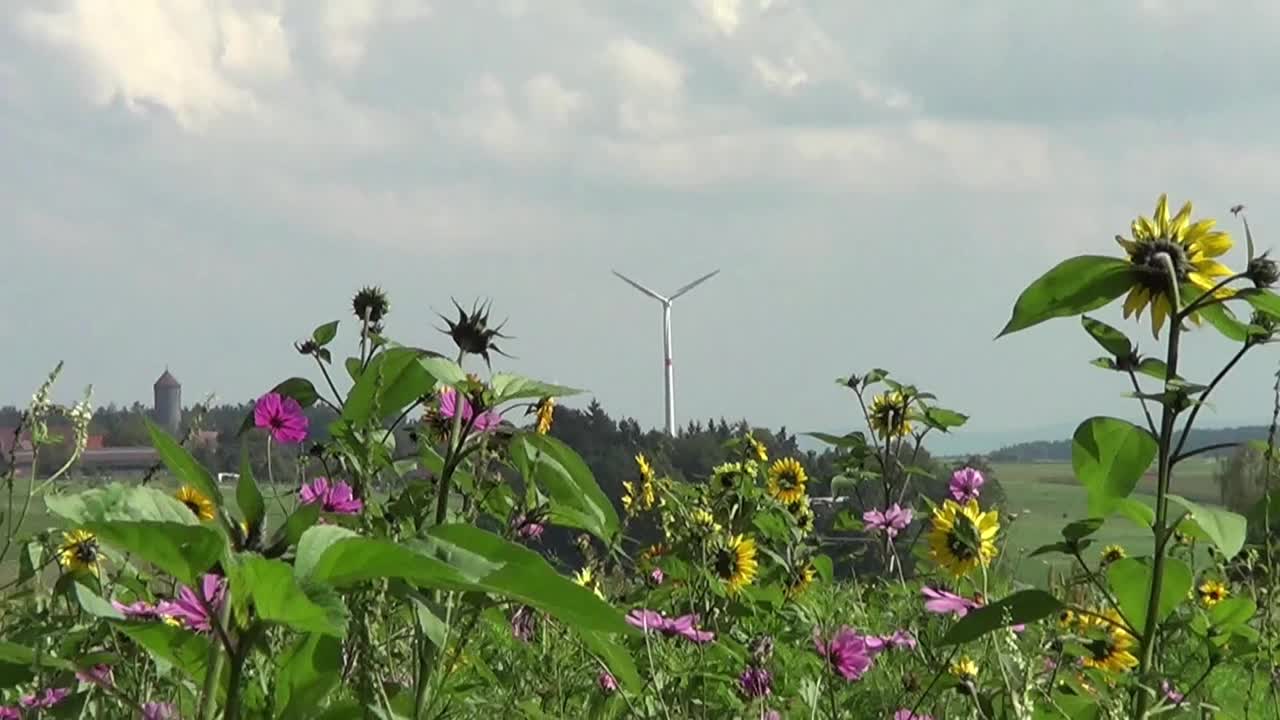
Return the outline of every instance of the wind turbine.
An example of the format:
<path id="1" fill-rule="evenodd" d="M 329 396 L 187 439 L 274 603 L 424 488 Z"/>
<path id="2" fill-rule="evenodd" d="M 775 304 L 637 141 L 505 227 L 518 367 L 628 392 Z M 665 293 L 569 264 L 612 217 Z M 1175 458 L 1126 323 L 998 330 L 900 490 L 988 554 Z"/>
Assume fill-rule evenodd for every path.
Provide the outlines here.
<path id="1" fill-rule="evenodd" d="M 671 305 L 676 299 L 717 274 L 719 269 L 709 273 L 678 289 L 669 297 L 665 297 L 614 270 L 614 274 L 641 292 L 659 301 L 663 308 L 665 403 L 666 432 L 671 436 L 676 436 L 676 425 L 674 407 L 673 373 L 671 327 Z"/>

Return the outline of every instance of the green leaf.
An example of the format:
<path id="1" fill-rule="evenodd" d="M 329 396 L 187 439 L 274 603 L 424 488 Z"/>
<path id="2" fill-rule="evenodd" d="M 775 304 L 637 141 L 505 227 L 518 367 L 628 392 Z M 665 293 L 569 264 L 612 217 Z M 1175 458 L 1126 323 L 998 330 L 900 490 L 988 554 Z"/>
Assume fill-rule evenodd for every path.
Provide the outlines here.
<path id="1" fill-rule="evenodd" d="M 1153 508 L 1146 503 L 1131 497 L 1119 501 L 1115 507 L 1115 512 L 1141 527 L 1152 528 L 1155 521 L 1155 513 Z"/>
<path id="2" fill-rule="evenodd" d="M 136 623 L 130 622 L 116 622 L 115 625 L 118 630 L 128 636 L 154 656 L 163 659 L 186 674 L 191 679 L 199 683 L 205 679 L 210 646 L 210 636 L 197 634 L 187 630 L 159 622 Z"/>
<path id="3" fill-rule="evenodd" d="M 298 640 L 288 651 L 279 665 L 280 671 L 276 683 L 275 706 L 283 709 L 277 717 L 281 720 L 310 720 L 315 717 L 315 711 L 327 695 L 338 685 L 340 678 L 342 654 L 341 645 L 336 639 L 319 633 L 314 633 Z"/>
<path id="4" fill-rule="evenodd" d="M 1190 519 L 1205 533 L 1208 538 L 1229 561 L 1242 550 L 1247 534 L 1247 521 L 1245 517 L 1224 509 L 1200 505 L 1180 496 L 1169 494 L 1168 499 L 1180 505 L 1191 514 Z"/>
<path id="5" fill-rule="evenodd" d="M 1090 364 L 1103 369 L 1115 371 L 1121 370 L 1113 358 L 1109 357 L 1099 357 L 1090 361 Z"/>
<path id="6" fill-rule="evenodd" d="M 1137 368 L 1137 372 L 1164 382 L 1181 379 L 1178 376 L 1170 377 L 1166 363 L 1160 360 L 1152 358 L 1145 358 L 1140 361 Z"/>
<path id="7" fill-rule="evenodd" d="M 1236 297 L 1242 298 L 1258 311 L 1270 316 L 1275 319 L 1280 320 L 1280 296 L 1271 291 L 1257 288 L 1247 288 L 1237 292 Z"/>
<path id="8" fill-rule="evenodd" d="M 339 321 L 335 320 L 321 325 L 315 328 L 311 337 L 313 342 L 319 347 L 323 347 L 329 344 L 336 337 Z"/>
<path id="9" fill-rule="evenodd" d="M 358 536 L 354 531 L 337 525 L 316 525 L 306 530 L 298 541 L 294 567 L 294 575 L 302 579 L 310 576 L 316 564 L 327 549 L 337 541 Z"/>
<path id="10" fill-rule="evenodd" d="M 841 436 L 820 432 L 809 432 L 800 434 L 817 439 L 829 445 L 840 448 L 867 448 L 867 442 L 864 432 L 856 431 Z"/>
<path id="11" fill-rule="evenodd" d="M 225 536 L 212 528 L 175 523 L 147 521 L 130 522 L 116 521 L 87 523 L 83 526 L 105 543 L 130 553 L 190 586 L 196 585 L 198 579 L 220 558 L 226 547 Z"/>
<path id="12" fill-rule="evenodd" d="M 1040 546 L 1031 552 L 1027 557 L 1034 557 L 1051 553 L 1060 553 L 1068 555 L 1073 554 L 1073 545 L 1069 542 L 1057 542 L 1050 544 Z"/>
<path id="13" fill-rule="evenodd" d="M 363 372 L 360 359 L 353 357 L 349 357 L 344 362 L 344 367 L 353 383 L 358 381 Z"/>
<path id="14" fill-rule="evenodd" d="M 399 578 L 418 586 L 456 590 L 473 589 L 463 576 L 440 560 L 387 540 L 358 537 L 334 540 L 310 567 L 307 577 L 316 582 L 343 588 L 376 578 Z"/>
<path id="15" fill-rule="evenodd" d="M 1125 558 L 1112 563 L 1107 567 L 1106 574 L 1109 586 L 1118 603 L 1122 614 L 1131 627 L 1140 631 L 1144 628 L 1147 616 L 1147 606 L 1151 593 L 1152 571 L 1149 558 Z M 1164 577 L 1157 609 L 1157 621 L 1163 621 L 1187 596 L 1193 584 L 1193 572 L 1188 564 L 1178 558 L 1166 557 L 1164 567 Z"/>
<path id="16" fill-rule="evenodd" d="M 1016 592 L 995 603 L 971 611 L 956 623 L 942 640 L 942 646 L 969 642 L 999 628 L 1034 622 L 1059 612 L 1064 606 L 1057 598 L 1041 589 L 1029 589 Z"/>
<path id="17" fill-rule="evenodd" d="M 453 565 L 478 587 L 522 602 L 544 611 L 574 627 L 603 632 L 632 633 L 618 611 L 586 589 L 555 572 L 543 557 L 530 549 L 510 542 L 494 534 L 469 525 L 449 524 L 433 527 L 428 534 L 439 549 L 445 552 Z"/>
<path id="18" fill-rule="evenodd" d="M 1225 629 L 1232 628 L 1243 625 L 1249 621 L 1256 613 L 1257 605 L 1252 599 L 1245 597 L 1224 599 L 1207 612 L 1212 625 Z"/>
<path id="19" fill-rule="evenodd" d="M 588 649 L 602 660 L 610 672 L 620 683 L 624 689 L 634 692 L 640 691 L 644 685 L 638 673 L 633 659 L 626 649 L 611 640 L 606 634 L 580 629 L 579 635 Z"/>
<path id="20" fill-rule="evenodd" d="M 594 534 L 607 544 L 612 542 L 619 529 L 619 519 L 613 504 L 601 490 L 589 468 L 578 454 L 561 441 L 546 435 L 519 433 L 511 439 L 510 450 L 513 462 L 526 473 L 525 480 L 543 489 L 551 498 L 551 520 L 556 523 L 582 528 Z"/>
<path id="21" fill-rule="evenodd" d="M 1218 302 L 1197 310 L 1197 314 L 1202 318 L 1207 321 L 1225 337 L 1236 342 L 1244 342 L 1249 336 L 1249 324 L 1240 321 L 1225 303 Z M 1181 288 L 1181 296 L 1184 302 L 1188 304 L 1195 301 L 1204 294 L 1204 290 L 1190 283 L 1182 283 Z"/>
<path id="22" fill-rule="evenodd" d="M 1079 256 L 1067 260 L 1054 267 L 1026 288 L 1016 302 L 1010 319 L 997 338 L 1034 326 L 1052 318 L 1076 315 L 1102 307 L 1126 292 L 1135 282 L 1129 262 L 1108 256 Z"/>
<path id="23" fill-rule="evenodd" d="M 224 502 L 221 491 L 211 474 L 180 444 L 164 431 L 149 420 L 144 419 L 153 444 L 170 473 L 182 483 L 191 486 L 211 500 L 220 508 Z"/>
<path id="24" fill-rule="evenodd" d="M 171 495 L 155 488 L 143 486 L 128 486 L 114 483 L 106 487 L 93 489 L 70 495 L 46 495 L 45 503 L 50 512 L 76 524 L 98 521 L 145 521 L 166 522 L 189 525 L 199 525 L 199 520 L 184 504 Z"/>
<path id="25" fill-rule="evenodd" d="M 506 373 L 495 373 L 490 379 L 490 385 L 495 396 L 494 405 L 518 399 L 539 399 L 545 397 L 561 397 L 579 394 L 584 391 L 578 389 L 545 383 Z"/>
<path id="26" fill-rule="evenodd" d="M 1062 528 L 1061 533 L 1065 540 L 1070 541 L 1078 541 L 1095 533 L 1101 528 L 1105 521 L 1104 518 L 1094 517 L 1077 521 L 1070 523 Z"/>
<path id="27" fill-rule="evenodd" d="M 287 519 L 281 534 L 281 541 L 287 546 L 296 545 L 300 540 L 304 532 L 316 524 L 322 512 L 322 507 L 320 503 L 298 505 Z"/>
<path id="28" fill-rule="evenodd" d="M 1082 423 L 1074 433 L 1072 447 L 1072 463 L 1075 474 L 1088 491 L 1089 513 L 1095 516 L 1106 516 L 1116 509 L 1118 501 L 1129 496 L 1154 459 L 1158 448 L 1155 438 L 1146 430 L 1124 420 L 1106 417 L 1094 417 Z"/>
<path id="29" fill-rule="evenodd" d="M 84 611 L 95 617 L 117 620 L 124 620 L 124 615 L 111 604 L 91 589 L 76 581 L 73 585 L 73 591 L 80 606 Z"/>
<path id="30" fill-rule="evenodd" d="M 298 631 L 319 633 L 335 637 L 343 637 L 346 631 L 347 611 L 341 600 L 333 591 L 314 587 L 304 588 L 294 576 L 292 568 L 284 562 L 255 555 L 242 555 L 235 572 L 231 574 L 232 593 L 250 596 L 260 619 L 292 627 Z"/>
<path id="31" fill-rule="evenodd" d="M 264 499 L 254 477 L 251 464 L 249 461 L 247 445 L 242 450 L 239 476 L 237 484 L 236 495 L 237 502 L 244 520 L 252 528 L 261 527 L 265 516 L 265 504 Z"/>
<path id="32" fill-rule="evenodd" d="M 1122 332 L 1107 324 L 1087 316 L 1082 316 L 1081 318 L 1084 329 L 1106 350 L 1115 358 L 1129 358 L 1133 352 L 1132 342 Z"/>
<path id="33" fill-rule="evenodd" d="M 924 414 L 924 419 L 926 423 L 935 428 L 946 432 L 952 428 L 962 426 L 968 421 L 968 416 L 958 412 L 934 406 L 930 406 L 925 409 Z"/>
<path id="34" fill-rule="evenodd" d="M 428 372 L 421 361 L 428 352 L 417 348 L 397 347 L 387 349 L 374 356 L 349 393 L 342 411 L 342 418 L 356 425 L 373 420 L 382 421 L 393 417 L 431 390 L 435 380 Z"/>
<path id="35" fill-rule="evenodd" d="M 425 357 L 420 360 L 422 367 L 439 383 L 449 386 L 456 386 L 466 381 L 466 373 L 458 364 L 444 357 L 435 356 L 433 357 Z"/>

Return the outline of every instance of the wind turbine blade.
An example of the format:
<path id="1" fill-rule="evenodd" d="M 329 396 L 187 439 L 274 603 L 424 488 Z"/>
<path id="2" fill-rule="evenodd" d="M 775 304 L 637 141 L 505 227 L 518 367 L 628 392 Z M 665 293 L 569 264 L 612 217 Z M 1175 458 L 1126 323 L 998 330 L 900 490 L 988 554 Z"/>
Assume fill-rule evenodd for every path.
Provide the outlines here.
<path id="1" fill-rule="evenodd" d="M 693 289 L 693 288 L 709 279 L 719 273 L 719 269 L 712 272 L 682 287 L 672 294 L 670 300 L 673 300 Z"/>
<path id="2" fill-rule="evenodd" d="M 665 304 L 670 301 L 668 299 L 648 288 L 614 270 L 613 271 L 614 274 L 641 292 Z"/>

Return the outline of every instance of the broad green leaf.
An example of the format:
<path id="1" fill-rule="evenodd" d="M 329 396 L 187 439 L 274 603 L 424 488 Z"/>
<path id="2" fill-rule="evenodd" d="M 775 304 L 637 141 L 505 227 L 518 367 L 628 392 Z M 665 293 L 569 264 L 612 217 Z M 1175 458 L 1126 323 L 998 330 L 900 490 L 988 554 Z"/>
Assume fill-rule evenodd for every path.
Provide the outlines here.
<path id="1" fill-rule="evenodd" d="M 322 506 L 318 503 L 298 505 L 290 515 L 281 531 L 281 541 L 287 546 L 296 545 L 300 540 L 304 532 L 316 524 L 322 512 Z"/>
<path id="2" fill-rule="evenodd" d="M 1103 322 L 1087 316 L 1082 316 L 1081 320 L 1084 328 L 1087 333 L 1115 358 L 1127 358 L 1133 354 L 1133 348 L 1131 341 L 1119 330 Z"/>
<path id="3" fill-rule="evenodd" d="M 194 586 L 199 578 L 220 558 L 226 547 L 225 537 L 213 528 L 175 523 L 147 521 L 86 522 L 85 529 L 94 534 L 104 543 L 129 553 L 151 564 L 189 586 Z"/>
<path id="4" fill-rule="evenodd" d="M 1136 282 L 1129 264 L 1118 258 L 1106 256 L 1079 256 L 1067 260 L 1054 267 L 1027 287 L 1017 299 L 1010 320 L 997 337 L 1001 337 L 1033 326 L 1053 318 L 1077 315 L 1102 307 L 1126 292 Z"/>
<path id="5" fill-rule="evenodd" d="M 104 599 L 94 591 L 77 581 L 73 586 L 77 602 L 84 611 L 96 617 L 117 620 L 123 620 L 125 616 L 109 602 Z"/>
<path id="6" fill-rule="evenodd" d="M 472 575 L 467 578 L 482 588 L 520 601 L 551 614 L 572 627 L 604 632 L 632 632 L 618 611 L 589 591 L 557 573 L 541 555 L 525 547 L 510 542 L 494 534 L 469 525 L 451 524 L 434 527 L 429 533 L 430 538 L 451 557 L 469 556 L 468 568 L 478 567 L 480 560 L 496 568 L 481 575 Z"/>
<path id="7" fill-rule="evenodd" d="M 1088 491 L 1089 513 L 1095 516 L 1106 516 L 1115 509 L 1118 501 L 1129 496 L 1139 480 L 1151 465 L 1158 449 L 1157 442 L 1148 431 L 1124 420 L 1107 417 L 1094 417 L 1082 423 L 1074 433 L 1072 447 L 1072 465 L 1076 476 Z"/>
<path id="8" fill-rule="evenodd" d="M 433 356 L 421 358 L 420 362 L 423 368 L 439 383 L 449 386 L 456 386 L 466 380 L 466 373 L 458 364 L 444 357 Z"/>
<path id="9" fill-rule="evenodd" d="M 602 660 L 610 672 L 620 683 L 624 689 L 634 692 L 640 691 L 644 684 L 638 673 L 633 659 L 626 649 L 616 643 L 607 634 L 579 629 L 579 635 L 588 649 Z"/>
<path id="10" fill-rule="evenodd" d="M 97 521 L 146 521 L 165 522 L 189 525 L 198 525 L 199 521 L 187 507 L 170 494 L 155 488 L 135 485 L 129 486 L 114 483 L 106 487 L 93 489 L 70 495 L 47 495 L 44 500 L 50 512 L 76 524 Z"/>
<path id="11" fill-rule="evenodd" d="M 1244 299 L 1255 309 L 1280 321 L 1280 296 L 1271 291 L 1257 288 L 1249 288 L 1238 291 L 1237 297 Z"/>
<path id="12" fill-rule="evenodd" d="M 1152 580 L 1152 570 L 1149 558 L 1125 558 L 1109 564 L 1106 571 L 1108 584 L 1120 607 L 1121 612 L 1131 626 L 1140 631 L 1145 627 Z M 1193 572 L 1187 563 L 1177 558 L 1165 557 L 1164 574 L 1157 611 L 1157 621 L 1163 621 L 1187 596 L 1193 585 Z"/>
<path id="13" fill-rule="evenodd" d="M 344 367 L 353 383 L 358 381 L 363 372 L 360 359 L 353 357 L 349 357 L 344 362 Z"/>
<path id="14" fill-rule="evenodd" d="M 118 630 L 128 636 L 154 656 L 163 659 L 183 672 L 191 679 L 199 683 L 205 679 L 209 654 L 210 637 L 159 622 L 136 623 L 130 622 L 116 622 L 115 625 Z"/>
<path id="15" fill-rule="evenodd" d="M 1168 368 L 1165 362 L 1154 358 L 1145 358 L 1140 361 L 1137 368 L 1137 372 L 1161 381 L 1162 382 L 1179 379 L 1177 376 L 1169 378 Z"/>
<path id="16" fill-rule="evenodd" d="M 1055 553 L 1059 553 L 1069 555 L 1073 554 L 1073 545 L 1069 542 L 1057 542 L 1040 546 L 1027 555 L 1030 557 L 1035 557 L 1046 554 Z M 1086 543 L 1081 543 L 1082 548 Z"/>
<path id="17" fill-rule="evenodd" d="M 1113 371 L 1118 371 L 1120 368 L 1112 357 L 1099 357 L 1090 361 L 1090 364 L 1100 368 Z"/>
<path id="18" fill-rule="evenodd" d="M 254 555 L 242 555 L 236 572 L 231 575 L 232 593 L 246 595 L 251 598 L 259 617 L 263 620 L 288 626 L 302 632 L 319 633 L 335 637 L 343 637 L 346 631 L 347 613 L 342 601 L 332 590 L 315 587 L 303 588 L 287 563 Z"/>
<path id="19" fill-rule="evenodd" d="M 346 587 L 377 578 L 398 578 L 423 587 L 459 590 L 473 588 L 463 576 L 442 561 L 388 540 L 358 537 L 333 541 L 312 565 L 308 577 L 315 582 L 328 584 L 340 588 Z"/>
<path id="20" fill-rule="evenodd" d="M 1064 538 L 1069 541 L 1078 541 L 1093 534 L 1099 530 L 1104 523 L 1104 518 L 1094 517 L 1077 521 L 1070 523 L 1062 528 L 1061 533 Z"/>
<path id="21" fill-rule="evenodd" d="M 578 389 L 546 383 L 506 373 L 495 373 L 490 379 L 490 385 L 495 396 L 495 405 L 518 399 L 538 399 L 544 397 L 561 397 L 579 394 L 584 391 Z"/>
<path id="22" fill-rule="evenodd" d="M 1149 528 L 1153 527 L 1155 520 L 1155 510 L 1148 504 L 1132 497 L 1119 500 L 1115 507 L 1115 513 L 1128 519 L 1132 522 L 1142 527 Z"/>
<path id="23" fill-rule="evenodd" d="M 337 639 L 318 633 L 313 633 L 298 640 L 288 651 L 279 665 L 280 672 L 275 684 L 275 706 L 282 709 L 277 717 L 281 720 L 312 720 L 315 716 L 315 711 L 322 701 L 339 684 L 342 665 L 342 647 Z"/>
<path id="24" fill-rule="evenodd" d="M 434 384 L 434 379 L 426 370 L 420 361 L 427 351 L 406 347 L 396 347 L 384 350 L 373 357 L 349 393 L 342 412 L 342 419 L 357 425 L 373 420 L 381 421 L 396 416 L 412 403 L 430 391 Z"/>
<path id="25" fill-rule="evenodd" d="M 1180 505 L 1191 514 L 1190 520 L 1194 521 L 1204 532 L 1208 538 L 1228 560 L 1236 556 L 1242 549 L 1247 536 L 1247 521 L 1245 517 L 1225 509 L 1200 505 L 1180 496 L 1170 494 L 1167 499 Z"/>
<path id="26" fill-rule="evenodd" d="M 1257 605 L 1252 599 L 1244 597 L 1229 598 L 1220 602 L 1208 611 L 1209 618 L 1213 625 L 1222 628 L 1231 628 L 1245 624 L 1254 616 L 1257 610 Z"/>
<path id="27" fill-rule="evenodd" d="M 840 448 L 864 448 L 868 445 L 864 432 L 852 432 L 843 436 L 839 436 L 822 432 L 807 432 L 802 434 L 819 440 L 827 444 Z"/>
<path id="28" fill-rule="evenodd" d="M 1229 307 L 1225 303 L 1219 302 L 1197 310 L 1197 314 L 1215 328 L 1225 337 L 1236 342 L 1244 342 L 1250 333 L 1248 324 L 1240 321 Z M 1196 300 L 1204 294 L 1204 290 L 1189 283 L 1182 283 L 1181 288 L 1181 296 L 1184 303 L 1188 304 Z"/>
<path id="29" fill-rule="evenodd" d="M 934 406 L 930 406 L 924 410 L 924 419 L 926 423 L 935 428 L 947 432 L 952 428 L 962 426 L 968 421 L 968 416 L 958 412 L 951 410 Z"/>
<path id="30" fill-rule="evenodd" d="M 250 527 L 260 527 L 265 517 L 265 504 L 261 491 L 256 482 L 248 456 L 248 449 L 246 445 L 242 451 L 239 475 L 236 492 L 236 499 L 243 518 Z"/>
<path id="31" fill-rule="evenodd" d="M 315 328 L 312 334 L 312 340 L 317 346 L 322 347 L 326 346 L 336 337 L 339 321 L 335 320 L 321 325 Z"/>
<path id="32" fill-rule="evenodd" d="M 359 536 L 353 531 L 337 525 L 326 525 L 314 525 L 303 533 L 298 543 L 294 565 L 294 575 L 300 578 L 305 578 L 309 576 L 322 555 L 332 544 L 340 540 Z"/>
<path id="33" fill-rule="evenodd" d="M 526 472 L 526 480 L 542 488 L 551 497 L 551 516 L 553 522 L 579 527 L 589 531 L 607 543 L 611 543 L 619 530 L 619 519 L 613 504 L 601 490 L 589 468 L 578 454 L 561 441 L 545 435 L 521 433 L 514 436 L 509 447 L 514 463 Z"/>
<path id="34" fill-rule="evenodd" d="M 213 477 L 186 449 L 163 430 L 148 420 L 144 419 L 153 444 L 170 473 L 182 483 L 192 487 L 221 507 L 224 502 L 221 491 Z"/>
<path id="35" fill-rule="evenodd" d="M 969 642 L 999 628 L 1034 622 L 1054 614 L 1063 608 L 1063 604 L 1051 594 L 1039 589 L 1029 589 L 1016 592 L 995 603 L 973 610 L 955 624 L 942 640 L 942 646 Z"/>

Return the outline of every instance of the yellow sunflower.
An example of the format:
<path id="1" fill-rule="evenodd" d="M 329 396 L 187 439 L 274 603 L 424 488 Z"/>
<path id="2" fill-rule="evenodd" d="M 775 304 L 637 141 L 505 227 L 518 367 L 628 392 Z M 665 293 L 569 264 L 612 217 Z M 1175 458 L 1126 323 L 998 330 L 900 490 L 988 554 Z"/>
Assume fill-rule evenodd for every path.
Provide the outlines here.
<path id="1" fill-rule="evenodd" d="M 759 462 L 768 462 L 769 457 L 766 447 L 754 437 L 751 433 L 747 433 L 745 437 L 748 454 L 753 457 Z"/>
<path id="2" fill-rule="evenodd" d="M 697 508 L 691 512 L 690 517 L 692 528 L 695 534 L 705 536 L 713 533 L 717 533 L 722 530 L 721 526 L 710 512 L 704 508 Z"/>
<path id="3" fill-rule="evenodd" d="M 77 529 L 63 534 L 63 544 L 59 547 L 57 556 L 60 564 L 67 570 L 71 572 L 79 572 L 86 571 L 95 575 L 99 573 L 100 565 L 105 557 L 100 548 L 98 540 L 94 534 L 81 529 Z"/>
<path id="4" fill-rule="evenodd" d="M 208 521 L 215 518 L 215 507 L 210 499 L 193 487 L 184 485 L 174 496 L 185 505 L 200 521 Z"/>
<path id="5" fill-rule="evenodd" d="M 754 539 L 741 534 L 731 536 L 719 541 L 713 549 L 712 558 L 714 572 L 724 584 L 729 595 L 736 594 L 753 581 L 758 571 L 757 550 Z"/>
<path id="6" fill-rule="evenodd" d="M 788 579 L 786 590 L 786 596 L 793 599 L 808 590 L 815 580 L 817 572 L 816 568 L 811 561 L 807 561 L 804 565 L 794 571 Z"/>
<path id="7" fill-rule="evenodd" d="M 780 502 L 789 503 L 804 497 L 806 489 L 807 476 L 801 464 L 793 458 L 785 458 L 774 462 L 768 470 L 767 492 L 774 498 Z"/>
<path id="8" fill-rule="evenodd" d="M 580 586 L 591 590 L 599 598 L 603 600 L 604 596 L 600 587 L 599 579 L 596 576 L 591 566 L 587 565 L 580 569 L 572 578 L 575 583 Z"/>
<path id="9" fill-rule="evenodd" d="M 1105 623 L 1107 627 L 1103 635 L 1085 644 L 1089 654 L 1081 659 L 1084 667 L 1097 669 L 1111 673 L 1121 673 L 1139 665 L 1131 650 L 1135 645 L 1135 640 L 1131 634 L 1123 628 L 1119 614 L 1113 609 L 1107 609 L 1104 614 L 1111 623 Z"/>
<path id="10" fill-rule="evenodd" d="M 1186 202 L 1175 216 L 1170 218 L 1167 197 L 1163 193 L 1157 202 L 1153 218 L 1139 217 L 1131 224 L 1132 240 L 1117 236 L 1116 240 L 1125 250 L 1135 274 L 1134 283 L 1124 303 L 1124 317 L 1140 317 L 1144 309 L 1150 304 L 1153 336 L 1158 337 L 1165 320 L 1175 312 L 1166 257 L 1171 264 L 1179 283 L 1188 282 L 1206 292 L 1222 278 L 1234 274 L 1229 268 L 1214 259 L 1223 255 L 1232 247 L 1232 240 L 1226 232 L 1214 230 L 1214 219 L 1204 219 L 1191 223 L 1192 205 Z M 1216 293 L 1216 297 L 1230 297 L 1232 292 L 1224 288 Z"/>
<path id="11" fill-rule="evenodd" d="M 654 479 L 654 472 L 652 466 L 643 453 L 635 455 L 635 459 L 641 475 L 641 479 L 646 482 L 652 482 Z"/>
<path id="12" fill-rule="evenodd" d="M 810 506 L 807 497 L 802 497 L 787 504 L 786 508 L 796 525 L 802 532 L 807 533 L 812 532 L 814 528 L 814 513 Z"/>
<path id="13" fill-rule="evenodd" d="M 631 481 L 623 481 L 624 493 L 621 500 L 627 513 L 631 513 L 652 510 L 657 504 L 657 496 L 655 486 L 652 481 L 643 481 L 638 489 Z"/>
<path id="14" fill-rule="evenodd" d="M 979 671 L 978 667 L 975 661 L 967 656 L 963 656 L 951 665 L 950 670 L 952 675 L 962 680 L 971 681 L 975 680 Z"/>
<path id="15" fill-rule="evenodd" d="M 981 565 L 986 567 L 997 554 L 995 539 L 1000 527 L 997 511 L 982 512 L 976 500 L 972 499 L 962 506 L 949 499 L 932 513 L 932 526 L 928 538 L 932 559 L 956 578 L 965 576 Z"/>
<path id="16" fill-rule="evenodd" d="M 911 432 L 911 424 L 907 418 L 908 401 L 902 393 L 895 390 L 878 395 L 874 397 L 869 411 L 869 416 L 871 428 L 878 436 L 885 438 L 903 437 Z"/>
<path id="17" fill-rule="evenodd" d="M 1207 580 L 1198 587 L 1199 598 L 1202 604 L 1207 608 L 1212 608 L 1230 595 L 1229 589 L 1221 582 L 1214 580 Z"/>
<path id="18" fill-rule="evenodd" d="M 745 474 L 745 470 L 742 463 L 732 462 L 718 465 L 713 468 L 710 484 L 712 490 L 718 493 L 728 492 L 738 488 Z"/>
<path id="19" fill-rule="evenodd" d="M 1127 554 L 1123 547 L 1113 544 L 1105 547 L 1102 552 L 1101 557 L 1102 564 L 1110 564 L 1126 557 Z"/>
<path id="20" fill-rule="evenodd" d="M 1069 629 L 1076 625 L 1077 621 L 1076 615 L 1071 609 L 1063 609 L 1058 616 L 1058 626 L 1064 629 Z"/>
<path id="21" fill-rule="evenodd" d="M 538 404 L 536 408 L 536 418 L 535 433 L 542 435 L 547 434 L 551 429 L 554 415 L 555 401 L 553 397 L 548 396 L 542 399 Z"/>

